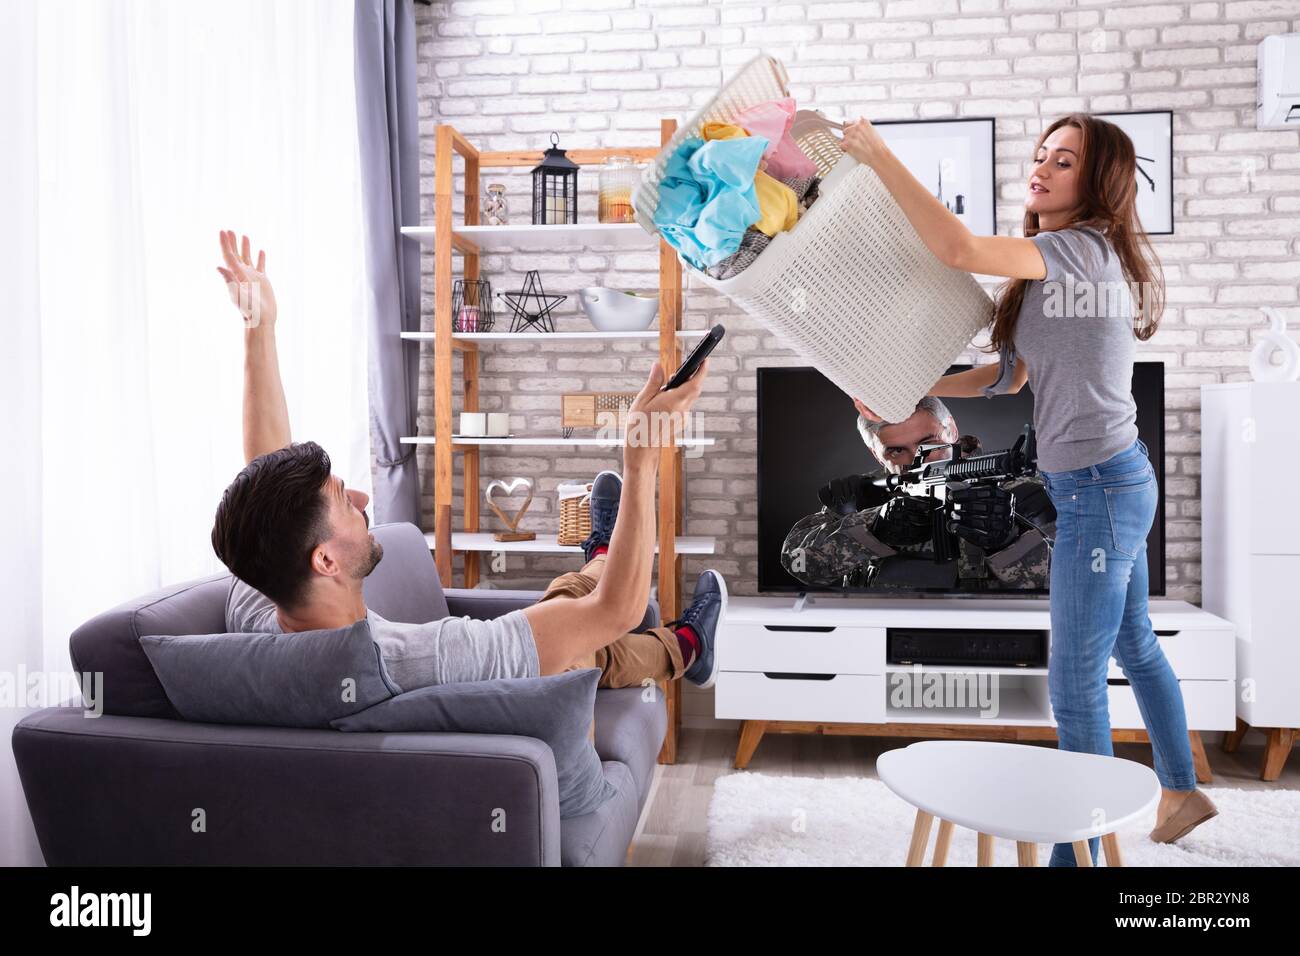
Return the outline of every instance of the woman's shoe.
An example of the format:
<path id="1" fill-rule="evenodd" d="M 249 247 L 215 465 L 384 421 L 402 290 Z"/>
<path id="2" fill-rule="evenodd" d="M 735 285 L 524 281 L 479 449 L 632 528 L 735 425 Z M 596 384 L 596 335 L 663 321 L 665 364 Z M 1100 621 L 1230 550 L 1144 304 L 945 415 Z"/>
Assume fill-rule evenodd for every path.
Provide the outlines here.
<path id="1" fill-rule="evenodd" d="M 1172 843 L 1184 836 L 1197 826 L 1217 815 L 1218 811 L 1212 801 L 1200 790 L 1193 790 L 1189 795 L 1164 823 L 1157 826 L 1150 832 L 1150 840 L 1159 843 Z"/>

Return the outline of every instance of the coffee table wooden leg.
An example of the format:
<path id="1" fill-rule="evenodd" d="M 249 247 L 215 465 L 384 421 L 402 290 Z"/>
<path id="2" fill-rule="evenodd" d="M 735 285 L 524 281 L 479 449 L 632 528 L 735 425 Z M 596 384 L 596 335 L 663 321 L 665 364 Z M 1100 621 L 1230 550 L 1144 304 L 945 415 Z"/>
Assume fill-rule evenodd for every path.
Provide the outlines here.
<path id="1" fill-rule="evenodd" d="M 1120 867 L 1124 866 L 1121 849 L 1118 840 L 1117 834 L 1113 833 L 1109 833 L 1102 836 L 1101 841 L 1102 847 L 1108 867 Z"/>
<path id="2" fill-rule="evenodd" d="M 1092 867 L 1092 859 L 1088 840 L 1074 841 L 1072 844 L 1074 851 L 1077 867 Z"/>
<path id="3" fill-rule="evenodd" d="M 1017 841 L 1018 865 L 1024 867 L 1037 867 L 1037 844 L 1033 842 Z"/>
<path id="4" fill-rule="evenodd" d="M 991 835 L 980 832 L 978 835 L 977 850 L 977 865 L 981 867 L 988 867 L 993 865 L 993 857 L 994 839 Z"/>
<path id="5" fill-rule="evenodd" d="M 917 812 L 906 864 L 910 867 L 918 867 L 922 865 L 933 818 L 932 814 L 918 809 Z"/>
<path id="6" fill-rule="evenodd" d="M 932 866 L 939 867 L 945 866 L 954 826 L 951 821 L 941 819 L 932 860 Z"/>

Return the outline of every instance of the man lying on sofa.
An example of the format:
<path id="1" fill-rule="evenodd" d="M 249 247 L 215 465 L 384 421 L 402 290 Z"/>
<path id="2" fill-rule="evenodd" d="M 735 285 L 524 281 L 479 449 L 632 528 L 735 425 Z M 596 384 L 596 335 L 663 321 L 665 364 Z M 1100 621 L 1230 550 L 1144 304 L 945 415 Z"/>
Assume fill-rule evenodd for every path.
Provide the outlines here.
<path id="1" fill-rule="evenodd" d="M 275 342 L 276 304 L 261 252 L 254 266 L 247 236 L 237 249 L 234 232 L 222 232 L 220 242 L 224 265 L 217 267 L 245 321 L 244 450 L 247 464 L 222 495 L 211 536 L 215 552 L 236 578 L 225 609 L 228 630 L 243 633 L 284 633 L 346 626 L 366 617 L 390 678 L 404 691 L 435 684 L 554 674 L 580 667 L 600 667 L 602 687 L 623 687 L 682 676 L 706 688 L 716 676 L 715 633 L 725 602 L 725 586 L 717 571 L 701 573 L 691 605 L 677 622 L 636 634 L 648 602 L 656 536 L 654 502 L 660 445 L 668 444 L 699 395 L 707 363 L 682 387 L 661 393 L 665 375 L 657 362 L 631 407 L 623 452 L 624 473 L 601 472 L 591 490 L 592 534 L 584 544 L 584 568 L 555 578 L 538 603 L 487 622 L 454 616 L 422 624 L 388 622 L 365 606 L 362 582 L 382 558 L 382 548 L 368 531 L 367 496 L 331 474 L 329 455 L 315 442 L 292 443 Z"/>

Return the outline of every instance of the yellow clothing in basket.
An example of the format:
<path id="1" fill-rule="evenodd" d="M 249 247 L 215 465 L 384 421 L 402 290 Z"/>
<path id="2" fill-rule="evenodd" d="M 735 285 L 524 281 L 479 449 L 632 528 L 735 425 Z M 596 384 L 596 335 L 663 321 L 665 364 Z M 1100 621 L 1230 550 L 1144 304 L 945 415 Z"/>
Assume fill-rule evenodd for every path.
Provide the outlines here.
<path id="1" fill-rule="evenodd" d="M 769 236 L 792 228 L 797 223 L 799 212 L 798 201 L 793 191 L 783 183 L 760 170 L 756 172 L 754 184 L 756 195 L 760 208 L 760 219 L 751 226 Z M 745 130 L 732 124 L 713 122 L 704 124 L 701 131 L 704 140 L 722 140 L 750 136 Z"/>

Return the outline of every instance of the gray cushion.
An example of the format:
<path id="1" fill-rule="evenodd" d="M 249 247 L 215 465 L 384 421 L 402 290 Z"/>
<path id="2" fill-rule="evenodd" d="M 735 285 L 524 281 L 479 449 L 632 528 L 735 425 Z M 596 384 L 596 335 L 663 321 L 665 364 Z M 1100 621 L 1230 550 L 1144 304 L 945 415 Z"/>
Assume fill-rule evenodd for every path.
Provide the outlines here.
<path id="1" fill-rule="evenodd" d="M 399 692 L 385 672 L 380 654 L 372 639 L 368 620 L 364 619 L 344 628 L 280 634 L 222 634 L 180 637 L 159 635 L 143 636 L 139 639 L 171 703 L 184 719 L 200 722 L 325 729 L 335 719 L 372 707 Z"/>
<path id="2" fill-rule="evenodd" d="M 358 732 L 450 732 L 518 735 L 538 738 L 549 745 L 555 756 L 561 819 L 591 813 L 613 795 L 615 789 L 604 778 L 599 757 L 588 736 L 600 670 L 583 669 L 545 677 L 504 679 L 436 685 L 404 693 L 362 712 L 332 722 L 338 730 Z"/>
<path id="3" fill-rule="evenodd" d="M 114 715 L 178 718 L 140 644 L 141 635 L 179 635 L 218 634 L 227 630 L 224 612 L 233 577 L 223 574 L 170 586 L 124 603 L 92 618 L 73 632 L 70 639 L 71 661 L 78 674 L 103 673 L 103 712 Z M 376 525 L 372 531 L 384 550 L 384 557 L 364 583 L 366 604 L 387 620 L 421 624 L 450 615 L 428 544 L 419 528 L 406 522 Z M 472 601 L 456 615 L 490 616 L 476 611 Z M 527 603 L 533 603 L 540 594 L 535 593 Z"/>
<path id="4" fill-rule="evenodd" d="M 178 715 L 168 699 L 140 643 L 141 635 L 218 633 L 226 630 L 224 619 L 224 603 L 231 579 L 229 575 L 220 575 L 175 585 L 153 592 L 101 613 L 76 629 L 70 637 L 71 661 L 79 676 L 102 674 L 102 705 L 105 714 L 176 719 Z"/>

